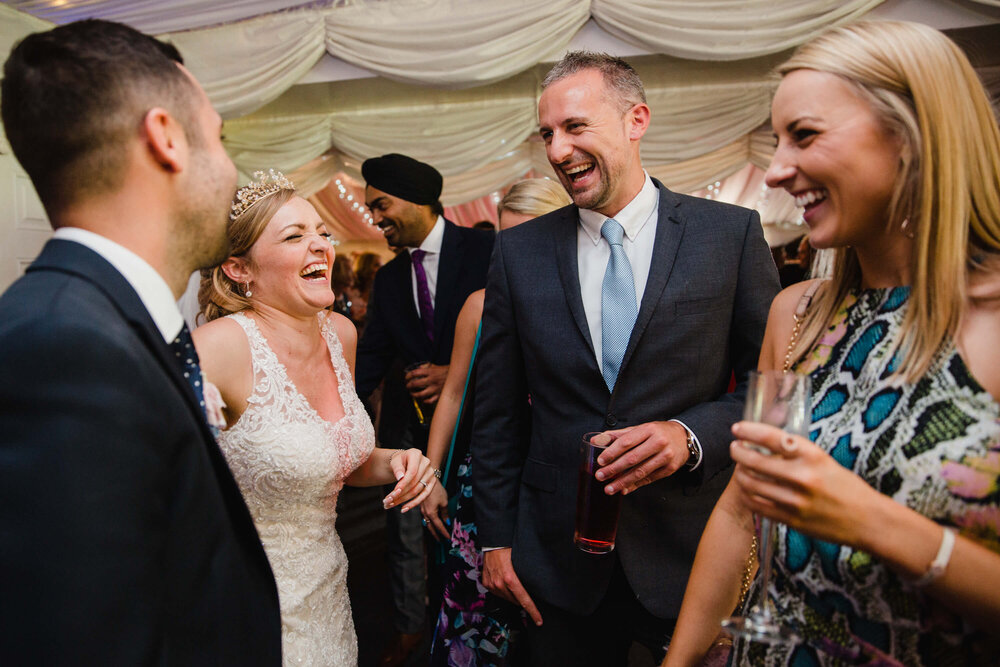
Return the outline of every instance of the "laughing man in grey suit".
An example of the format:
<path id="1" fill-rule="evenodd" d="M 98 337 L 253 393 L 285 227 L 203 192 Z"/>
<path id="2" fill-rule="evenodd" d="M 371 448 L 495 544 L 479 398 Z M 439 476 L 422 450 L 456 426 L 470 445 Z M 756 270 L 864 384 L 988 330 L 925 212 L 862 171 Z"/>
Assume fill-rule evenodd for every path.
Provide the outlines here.
<path id="1" fill-rule="evenodd" d="M 729 426 L 740 417 L 748 370 L 755 368 L 769 305 L 780 286 L 756 211 L 675 194 L 647 175 L 641 164 L 639 143 L 651 120 L 641 81 L 627 62 L 601 54 L 570 53 L 547 75 L 539 105 L 540 130 L 549 160 L 575 204 L 498 235 L 491 265 L 484 311 L 473 448 L 479 532 L 485 552 L 484 583 L 494 593 L 522 605 L 534 621 L 525 637 L 531 664 L 624 665 L 632 641 L 642 642 L 660 659 L 676 618 L 700 533 L 729 476 Z M 578 445 L 583 433 L 607 429 L 616 439 L 600 460 L 606 493 L 625 494 L 615 550 L 606 556 L 583 553 L 573 545 Z M 738 388 L 726 393 L 733 372 Z"/>

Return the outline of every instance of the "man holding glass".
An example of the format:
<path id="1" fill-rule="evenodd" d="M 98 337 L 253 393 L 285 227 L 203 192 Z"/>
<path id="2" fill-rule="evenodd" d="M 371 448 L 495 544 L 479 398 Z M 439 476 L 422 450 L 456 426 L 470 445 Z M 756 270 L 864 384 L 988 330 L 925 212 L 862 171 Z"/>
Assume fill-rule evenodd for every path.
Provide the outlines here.
<path id="1" fill-rule="evenodd" d="M 659 660 L 676 618 L 701 531 L 729 476 L 729 426 L 740 417 L 747 373 L 756 366 L 769 304 L 780 286 L 756 211 L 671 193 L 642 169 L 639 145 L 651 119 L 640 78 L 624 60 L 602 54 L 570 53 L 546 76 L 539 104 L 540 131 L 550 163 L 575 204 L 499 235 L 490 269 L 483 320 L 473 453 L 480 543 L 485 546 L 483 580 L 493 593 L 521 605 L 533 620 L 525 637 L 530 664 L 625 664 L 633 640 L 645 644 Z M 603 430 L 611 444 L 599 457 L 596 477 L 608 495 L 624 495 L 614 550 L 602 555 L 588 553 L 574 545 L 580 441 L 584 433 Z M 725 393 L 735 372 L 737 391 Z"/>
<path id="2" fill-rule="evenodd" d="M 405 249 L 376 273 L 368 311 L 368 324 L 358 344 L 356 383 L 358 395 L 365 399 L 386 379 L 377 438 L 383 447 L 426 449 L 427 429 L 447 373 L 458 314 L 468 295 L 484 286 L 494 233 L 464 228 L 445 220 L 440 200 L 444 178 L 433 166 L 397 153 L 367 159 L 362 165 L 367 208 L 390 246 Z M 401 665 L 421 641 L 426 619 L 424 531 L 419 511 L 402 515 L 397 508 L 387 515 L 388 554 L 397 634 L 383 653 L 380 666 Z M 432 605 L 440 592 L 431 590 Z"/>

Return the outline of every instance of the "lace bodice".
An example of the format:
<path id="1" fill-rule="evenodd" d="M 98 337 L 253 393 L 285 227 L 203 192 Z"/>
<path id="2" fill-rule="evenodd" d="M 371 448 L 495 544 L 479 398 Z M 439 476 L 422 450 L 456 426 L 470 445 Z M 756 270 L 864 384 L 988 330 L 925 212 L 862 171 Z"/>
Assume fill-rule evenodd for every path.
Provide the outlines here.
<path id="1" fill-rule="evenodd" d="M 284 665 L 356 665 L 357 649 L 346 585 L 347 560 L 335 528 L 337 497 L 345 478 L 367 459 L 374 447 L 374 430 L 358 396 L 337 335 L 324 310 L 318 316 L 336 376 L 345 416 L 333 423 L 324 420 L 297 389 L 252 318 L 240 313 L 228 316 L 242 327 L 250 344 L 254 383 L 246 410 L 235 424 L 220 435 L 219 442 L 250 510 L 276 578 L 281 606 Z"/>

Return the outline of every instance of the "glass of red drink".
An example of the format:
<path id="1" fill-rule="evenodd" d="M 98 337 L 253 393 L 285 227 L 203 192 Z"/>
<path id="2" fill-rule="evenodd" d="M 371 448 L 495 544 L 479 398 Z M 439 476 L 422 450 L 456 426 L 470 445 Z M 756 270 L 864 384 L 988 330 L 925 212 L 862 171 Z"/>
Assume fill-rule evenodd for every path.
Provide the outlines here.
<path id="1" fill-rule="evenodd" d="M 602 554 L 611 552 L 614 548 L 622 498 L 620 493 L 609 495 L 605 493 L 604 488 L 607 482 L 598 481 L 594 476 L 596 471 L 601 467 L 597 461 L 598 457 L 613 441 L 613 437 L 605 433 L 593 432 L 584 435 L 580 447 L 580 462 L 578 476 L 578 488 L 576 522 L 574 542 L 579 549 L 589 553 Z"/>

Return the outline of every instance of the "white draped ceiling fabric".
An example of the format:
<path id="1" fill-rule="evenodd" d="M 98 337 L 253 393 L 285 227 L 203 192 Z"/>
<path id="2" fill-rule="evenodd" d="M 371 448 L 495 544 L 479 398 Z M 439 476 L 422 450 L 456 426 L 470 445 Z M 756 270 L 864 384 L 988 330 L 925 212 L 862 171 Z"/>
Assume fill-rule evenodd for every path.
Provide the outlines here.
<path id="1" fill-rule="evenodd" d="M 294 173 L 305 194 L 317 193 L 336 173 L 356 177 L 360 160 L 390 152 L 402 152 L 434 164 L 445 176 L 444 204 L 461 204 L 499 190 L 528 173 L 551 174 L 537 135 L 536 106 L 546 62 L 556 58 L 590 18 L 612 35 L 658 55 L 631 58 L 645 83 L 654 121 L 643 141 L 643 160 L 650 173 L 681 192 L 701 189 L 749 166 L 766 167 L 774 146 L 766 125 L 775 82 L 768 73 L 793 48 L 826 28 L 861 17 L 884 0 L 503 0 L 333 0 L 304 3 L 300 0 L 5 0 L 0 7 L 0 47 L 5 53 L 15 39 L 50 24 L 92 17 L 123 21 L 175 44 L 226 120 L 226 146 L 244 176 L 270 166 Z M 380 75 L 369 79 L 305 85 L 295 85 L 326 53 Z M 778 216 L 795 215 L 785 202 L 772 207 Z M 975 0 L 999 7 L 1000 0 Z"/>

